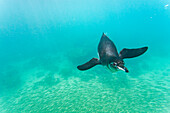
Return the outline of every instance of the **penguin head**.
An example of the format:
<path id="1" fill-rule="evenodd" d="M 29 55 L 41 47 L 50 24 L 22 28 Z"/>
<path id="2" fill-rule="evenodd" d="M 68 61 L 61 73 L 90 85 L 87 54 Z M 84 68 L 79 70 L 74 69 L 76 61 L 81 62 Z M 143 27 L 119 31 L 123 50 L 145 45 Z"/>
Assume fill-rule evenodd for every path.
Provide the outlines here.
<path id="1" fill-rule="evenodd" d="M 110 63 L 111 67 L 113 67 L 117 69 L 122 70 L 128 73 L 129 71 L 128 70 L 124 65 L 124 61 L 121 59 L 119 59 L 115 61 Z"/>

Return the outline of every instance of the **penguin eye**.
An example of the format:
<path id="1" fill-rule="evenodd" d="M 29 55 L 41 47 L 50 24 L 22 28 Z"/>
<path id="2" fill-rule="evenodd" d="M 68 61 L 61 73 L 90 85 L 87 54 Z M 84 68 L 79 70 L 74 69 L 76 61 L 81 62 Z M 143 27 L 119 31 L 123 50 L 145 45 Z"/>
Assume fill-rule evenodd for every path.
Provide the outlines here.
<path id="1" fill-rule="evenodd" d="M 117 66 L 117 63 L 115 62 L 112 63 L 114 64 L 112 65 Z"/>

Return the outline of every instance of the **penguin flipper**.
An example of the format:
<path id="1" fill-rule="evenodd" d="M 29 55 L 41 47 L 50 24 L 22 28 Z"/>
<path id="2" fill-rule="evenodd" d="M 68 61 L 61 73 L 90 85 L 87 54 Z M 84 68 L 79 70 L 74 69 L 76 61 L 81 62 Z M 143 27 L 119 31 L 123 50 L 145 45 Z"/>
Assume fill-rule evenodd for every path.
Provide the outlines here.
<path id="1" fill-rule="evenodd" d="M 100 59 L 94 58 L 91 59 L 91 60 L 84 64 L 77 66 L 78 69 L 84 71 L 82 70 L 87 70 L 95 66 L 96 65 L 101 64 L 99 60 Z"/>
<path id="2" fill-rule="evenodd" d="M 148 47 L 141 47 L 143 48 L 131 49 L 127 49 L 125 48 L 120 51 L 119 56 L 119 57 L 123 59 L 126 58 L 131 58 L 136 57 L 141 55 L 147 51 Z"/>

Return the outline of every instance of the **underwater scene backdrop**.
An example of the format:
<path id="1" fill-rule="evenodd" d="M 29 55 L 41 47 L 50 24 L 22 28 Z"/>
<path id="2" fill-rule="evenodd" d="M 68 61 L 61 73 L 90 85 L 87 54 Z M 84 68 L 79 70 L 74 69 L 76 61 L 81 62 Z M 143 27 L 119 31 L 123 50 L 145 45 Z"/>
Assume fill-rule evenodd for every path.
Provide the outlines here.
<path id="1" fill-rule="evenodd" d="M 71 112 L 111 112 L 115 113 L 122 112 L 128 112 L 133 113 L 137 112 L 162 113 L 166 113 L 170 112 L 170 5 L 170 0 L 0 0 L 0 113 L 17 113 L 22 112 L 29 113 L 46 113 L 50 112 L 54 113 Z M 98 66 L 86 71 L 78 71 L 77 66 L 87 61 L 93 57 L 98 57 L 97 52 L 97 47 L 103 32 L 115 43 L 119 52 L 124 48 L 136 48 L 145 46 L 149 47 L 147 53 L 135 58 L 125 60 L 125 65 L 129 70 L 129 74 L 122 71 L 112 73 L 102 66 Z"/>

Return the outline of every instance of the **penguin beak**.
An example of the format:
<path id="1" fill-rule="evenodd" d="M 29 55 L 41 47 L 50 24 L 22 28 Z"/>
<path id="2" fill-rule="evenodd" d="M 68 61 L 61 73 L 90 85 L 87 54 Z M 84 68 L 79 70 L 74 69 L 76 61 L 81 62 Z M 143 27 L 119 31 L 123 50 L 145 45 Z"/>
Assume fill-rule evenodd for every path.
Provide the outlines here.
<path id="1" fill-rule="evenodd" d="M 124 66 L 117 66 L 117 68 L 124 71 L 128 73 L 129 72 L 127 68 Z"/>

